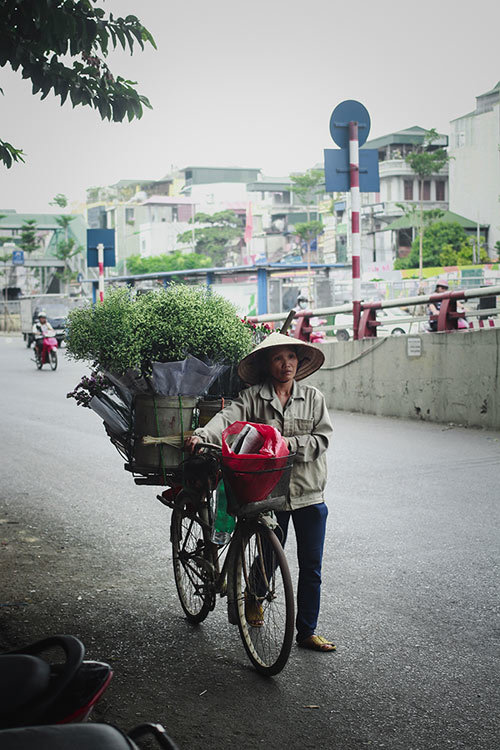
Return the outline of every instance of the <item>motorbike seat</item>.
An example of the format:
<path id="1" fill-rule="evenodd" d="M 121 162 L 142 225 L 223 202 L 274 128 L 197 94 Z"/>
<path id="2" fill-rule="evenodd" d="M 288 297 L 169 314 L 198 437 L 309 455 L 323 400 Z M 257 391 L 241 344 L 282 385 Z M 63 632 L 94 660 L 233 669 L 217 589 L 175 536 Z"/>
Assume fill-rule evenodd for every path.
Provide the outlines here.
<path id="1" fill-rule="evenodd" d="M 4 750 L 137 750 L 137 745 L 117 728 L 102 724 L 60 725 L 16 728 L 0 731 L 0 747 Z"/>
<path id="2" fill-rule="evenodd" d="M 0 655 L 0 717 L 8 716 L 15 712 L 44 693 L 49 686 L 50 674 L 50 665 L 45 661 L 35 656 L 23 654 L 14 654 L 10 655 Z"/>

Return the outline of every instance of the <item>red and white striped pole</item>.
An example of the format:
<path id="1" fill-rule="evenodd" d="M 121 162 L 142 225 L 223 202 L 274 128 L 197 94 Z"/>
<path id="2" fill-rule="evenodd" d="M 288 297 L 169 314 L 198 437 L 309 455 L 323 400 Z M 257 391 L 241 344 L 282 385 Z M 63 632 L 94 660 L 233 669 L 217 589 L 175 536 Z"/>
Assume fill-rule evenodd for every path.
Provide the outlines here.
<path id="1" fill-rule="evenodd" d="M 99 300 L 102 303 L 104 299 L 104 246 L 102 243 L 98 243 L 97 247 L 98 259 L 99 281 L 98 280 Z"/>
<path id="2" fill-rule="evenodd" d="M 352 279 L 353 301 L 353 319 L 354 339 L 358 340 L 358 335 L 361 307 L 360 255 L 361 242 L 360 241 L 360 201 L 359 178 L 359 153 L 358 122 L 351 121 L 349 124 L 349 153 L 350 175 L 351 213 L 351 237 L 352 259 Z"/>

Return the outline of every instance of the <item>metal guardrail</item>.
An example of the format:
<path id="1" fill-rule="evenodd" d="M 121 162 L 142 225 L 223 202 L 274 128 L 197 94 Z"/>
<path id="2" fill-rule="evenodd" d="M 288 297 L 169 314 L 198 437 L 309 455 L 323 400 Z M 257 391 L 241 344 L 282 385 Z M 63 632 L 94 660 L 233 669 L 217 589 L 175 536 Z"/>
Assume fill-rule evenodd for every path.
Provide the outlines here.
<path id="1" fill-rule="evenodd" d="M 420 320 L 437 320 L 437 331 L 450 331 L 458 328 L 458 319 L 464 317 L 464 311 L 457 311 L 456 305 L 458 301 L 489 296 L 495 296 L 500 294 L 500 285 L 459 290 L 380 301 L 361 301 L 361 313 L 360 325 L 357 338 L 376 337 L 376 330 L 380 323 L 376 318 L 376 310 L 424 305 L 434 302 L 441 302 L 439 315 L 420 317 Z M 296 311 L 295 319 L 304 319 L 301 325 L 296 326 L 296 338 L 302 338 L 310 331 L 309 321 L 310 317 L 319 317 L 353 312 L 352 302 L 339 306 Z M 252 322 L 278 322 L 286 320 L 290 313 L 267 314 L 248 318 Z M 476 311 L 467 311 L 467 317 L 483 317 L 493 314 L 492 310 L 483 309 Z M 410 316 L 408 322 L 417 322 L 417 317 Z M 391 323 L 403 322 L 403 318 L 399 317 Z M 495 314 L 499 308 L 494 308 Z M 390 323 L 389 319 L 383 323 Z"/>

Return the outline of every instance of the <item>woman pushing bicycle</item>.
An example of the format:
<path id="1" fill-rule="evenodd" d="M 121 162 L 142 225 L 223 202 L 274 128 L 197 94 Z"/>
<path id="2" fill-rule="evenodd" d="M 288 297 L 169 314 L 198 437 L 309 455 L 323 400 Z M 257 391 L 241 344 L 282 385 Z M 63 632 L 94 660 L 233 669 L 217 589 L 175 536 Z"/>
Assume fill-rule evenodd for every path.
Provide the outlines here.
<path id="1" fill-rule="evenodd" d="M 318 347 L 274 332 L 239 363 L 238 376 L 251 387 L 243 390 L 235 400 L 212 418 L 203 428 L 197 428 L 184 444 L 191 452 L 199 442 L 220 443 L 223 430 L 235 421 L 245 421 L 270 425 L 278 429 L 287 442 L 290 451 L 296 453 L 291 478 L 287 509 L 276 513 L 278 523 L 282 532 L 282 544 L 285 545 L 290 517 L 295 529 L 299 570 L 297 597 L 296 639 L 298 646 L 316 651 L 330 652 L 335 650 L 335 644 L 315 632 L 320 608 L 321 568 L 328 511 L 324 499 L 327 474 L 326 453 L 332 431 L 332 427 L 324 397 L 318 389 L 297 383 L 322 367 L 324 355 Z M 261 606 L 258 601 L 248 600 L 245 609 L 246 619 L 251 626 L 260 627 L 262 619 Z"/>

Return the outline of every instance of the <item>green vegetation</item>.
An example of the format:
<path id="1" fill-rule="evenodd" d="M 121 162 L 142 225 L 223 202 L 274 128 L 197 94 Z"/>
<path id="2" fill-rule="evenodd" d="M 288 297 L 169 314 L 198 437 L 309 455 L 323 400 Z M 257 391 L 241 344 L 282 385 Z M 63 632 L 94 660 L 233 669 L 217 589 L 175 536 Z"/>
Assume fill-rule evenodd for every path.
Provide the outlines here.
<path id="1" fill-rule="evenodd" d="M 436 222 L 424 228 L 422 236 L 417 238 L 413 241 L 411 253 L 406 257 L 396 259 L 393 267 L 397 270 L 415 268 L 419 268 L 419 259 L 422 258 L 422 267 L 450 266 L 461 265 L 471 265 L 473 257 L 473 248 L 468 235 L 460 224 L 456 222 Z M 480 253 L 480 263 L 488 262 L 488 255 L 482 247 Z"/>
<path id="2" fill-rule="evenodd" d="M 417 176 L 419 184 L 419 207 L 420 211 L 419 232 L 419 252 L 418 259 L 419 277 L 422 278 L 423 258 L 423 243 L 424 225 L 423 194 L 424 180 L 439 172 L 448 162 L 450 158 L 447 153 L 443 148 L 432 149 L 432 144 L 440 137 L 434 128 L 426 132 L 422 146 L 417 149 L 406 156 L 405 160 Z"/>
<path id="3" fill-rule="evenodd" d="M 211 266 L 211 258 L 203 257 L 196 253 L 192 253 L 184 254 L 179 251 L 172 253 L 142 258 L 138 255 L 130 256 L 127 260 L 127 272 L 131 274 L 139 274 L 174 271 L 178 271 L 209 267 Z"/>
<path id="4" fill-rule="evenodd" d="M 53 255 L 64 262 L 64 269 L 57 274 L 60 279 L 67 282 L 73 280 L 77 274 L 71 268 L 68 261 L 73 257 L 83 252 L 83 246 L 77 246 L 76 241 L 73 237 L 69 237 L 68 231 L 69 225 L 74 217 L 68 216 L 61 216 L 56 219 L 57 223 L 64 229 L 65 233 L 64 239 L 58 242 Z"/>
<path id="5" fill-rule="evenodd" d="M 40 240 L 37 236 L 36 231 L 36 220 L 25 220 L 21 227 L 21 236 L 19 244 L 20 248 L 27 254 L 29 255 L 40 247 Z"/>
<path id="6" fill-rule="evenodd" d="M 31 81 L 33 94 L 40 93 L 43 100 L 51 92 L 60 97 L 61 105 L 69 98 L 73 107 L 80 105 L 96 108 L 103 119 L 119 122 L 143 117 L 143 106 L 151 108 L 148 99 L 135 90 L 135 83 L 120 76 L 114 76 L 105 61 L 109 51 L 118 47 L 129 49 L 131 54 L 137 44 L 142 50 L 147 42 L 157 49 L 153 37 L 134 15 L 115 18 L 111 12 L 107 17 L 104 9 L 96 6 L 98 0 L 0 0 L 0 68 L 9 63 L 14 71 L 20 71 L 22 77 Z M 24 153 L 10 143 L 0 140 L 0 160 L 9 169 L 14 162 L 24 162 Z"/>
<path id="7" fill-rule="evenodd" d="M 149 375 L 153 361 L 165 362 L 182 360 L 189 354 L 204 359 L 230 364 L 237 362 L 252 349 L 252 334 L 238 316 L 233 305 L 222 297 L 202 287 L 192 287 L 185 285 L 172 285 L 166 290 L 158 290 L 134 297 L 129 289 L 119 288 L 107 293 L 102 303 L 70 311 L 68 318 L 67 350 L 70 357 L 91 362 L 100 369 L 122 374 L 131 368 Z"/>
<path id="8" fill-rule="evenodd" d="M 228 255 L 228 246 L 230 242 L 243 236 L 244 227 L 239 216 L 233 210 L 225 210 L 213 214 L 197 213 L 194 218 L 194 224 L 211 224 L 207 226 L 194 228 L 194 232 L 189 230 L 178 235 L 178 241 L 187 244 L 192 244 L 194 233 L 195 253 L 204 256 L 211 261 L 208 265 L 216 267 L 221 267 L 225 265 Z"/>

